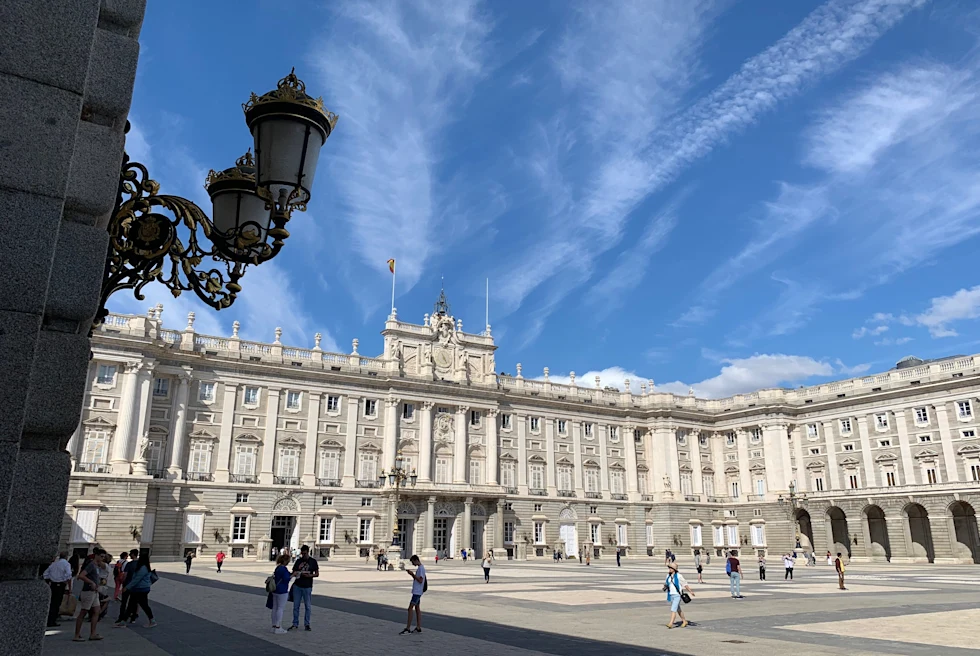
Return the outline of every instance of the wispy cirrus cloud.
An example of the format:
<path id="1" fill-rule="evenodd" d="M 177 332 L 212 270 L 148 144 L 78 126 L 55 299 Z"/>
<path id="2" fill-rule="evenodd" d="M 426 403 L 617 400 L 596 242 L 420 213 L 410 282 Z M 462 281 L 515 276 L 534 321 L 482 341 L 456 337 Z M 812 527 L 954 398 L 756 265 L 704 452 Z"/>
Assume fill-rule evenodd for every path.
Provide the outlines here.
<path id="1" fill-rule="evenodd" d="M 955 337 L 959 334 L 952 324 L 980 319 L 980 285 L 969 288 L 962 288 L 951 294 L 930 299 L 928 308 L 918 313 L 903 313 L 896 315 L 892 313 L 877 313 L 865 323 L 880 324 L 876 328 L 869 330 L 865 325 L 855 331 L 854 336 L 858 337 L 867 334 L 878 335 L 888 330 L 888 323 L 896 323 L 908 327 L 925 327 L 932 338 Z M 903 340 L 884 341 L 883 345 L 900 344 L 911 341 L 910 337 Z"/>

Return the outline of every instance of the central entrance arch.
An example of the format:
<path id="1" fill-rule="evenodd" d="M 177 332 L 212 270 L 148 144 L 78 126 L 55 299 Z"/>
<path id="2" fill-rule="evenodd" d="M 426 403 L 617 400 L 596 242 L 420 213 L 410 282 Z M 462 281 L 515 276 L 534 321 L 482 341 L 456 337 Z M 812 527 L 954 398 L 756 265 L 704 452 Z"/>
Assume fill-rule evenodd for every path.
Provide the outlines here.
<path id="1" fill-rule="evenodd" d="M 864 511 L 865 521 L 867 522 L 868 536 L 870 543 L 868 556 L 874 559 L 879 559 L 883 558 L 889 562 L 891 559 L 891 551 L 884 511 L 878 505 L 868 505 Z"/>
<path id="2" fill-rule="evenodd" d="M 930 523 L 927 509 L 918 503 L 910 503 L 903 509 L 908 529 L 908 534 L 912 550 L 912 557 L 919 559 L 926 558 L 931 564 L 935 557 Z"/>
<path id="3" fill-rule="evenodd" d="M 571 507 L 566 507 L 560 511 L 559 516 L 560 527 L 559 528 L 559 538 L 562 543 L 565 557 L 578 557 L 578 545 L 577 528 L 575 524 L 577 517 L 574 511 Z"/>

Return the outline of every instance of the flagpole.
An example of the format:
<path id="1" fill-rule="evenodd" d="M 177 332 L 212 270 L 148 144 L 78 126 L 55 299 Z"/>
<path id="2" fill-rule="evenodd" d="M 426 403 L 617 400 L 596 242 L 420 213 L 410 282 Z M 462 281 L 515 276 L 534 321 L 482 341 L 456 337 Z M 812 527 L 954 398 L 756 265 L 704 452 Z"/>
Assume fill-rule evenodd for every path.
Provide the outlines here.
<path id="1" fill-rule="evenodd" d="M 394 266 L 392 273 L 392 281 L 391 304 L 391 312 L 394 316 L 395 304 L 394 306 L 395 298 L 395 284 L 396 272 L 397 266 Z"/>
<path id="2" fill-rule="evenodd" d="M 489 278 L 486 278 L 486 319 L 485 324 L 488 328 L 489 326 Z"/>

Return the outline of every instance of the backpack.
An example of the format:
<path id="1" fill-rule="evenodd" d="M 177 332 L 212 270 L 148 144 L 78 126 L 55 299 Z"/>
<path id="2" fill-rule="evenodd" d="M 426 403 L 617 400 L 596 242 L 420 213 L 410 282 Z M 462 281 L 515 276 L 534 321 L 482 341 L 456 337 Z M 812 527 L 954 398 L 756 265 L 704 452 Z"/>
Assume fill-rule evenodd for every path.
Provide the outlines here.
<path id="1" fill-rule="evenodd" d="M 427 574 L 426 574 L 423 580 L 423 593 L 427 592 L 428 586 L 428 579 Z"/>
<path id="2" fill-rule="evenodd" d="M 277 586 L 277 584 L 274 576 L 269 576 L 265 581 L 265 588 L 268 593 L 275 593 Z"/>
<path id="3" fill-rule="evenodd" d="M 730 560 L 726 560 L 726 574 L 731 577 L 732 569 L 731 562 Z"/>

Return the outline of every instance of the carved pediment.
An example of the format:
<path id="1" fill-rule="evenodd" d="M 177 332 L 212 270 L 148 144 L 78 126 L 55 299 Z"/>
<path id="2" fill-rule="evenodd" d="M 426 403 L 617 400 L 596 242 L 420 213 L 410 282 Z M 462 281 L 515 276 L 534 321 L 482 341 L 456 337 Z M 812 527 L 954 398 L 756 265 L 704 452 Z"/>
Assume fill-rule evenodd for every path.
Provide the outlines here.
<path id="1" fill-rule="evenodd" d="M 254 434 L 248 433 L 244 433 L 235 437 L 235 441 L 260 443 L 262 440 Z"/>
<path id="2" fill-rule="evenodd" d="M 714 470 L 710 465 L 706 465 L 702 467 L 702 473 L 707 474 L 714 474 Z"/>
<path id="3" fill-rule="evenodd" d="M 956 452 L 961 455 L 975 455 L 980 453 L 980 447 L 970 444 L 972 445 L 965 445 L 961 447 Z"/>
<path id="4" fill-rule="evenodd" d="M 625 469 L 622 463 L 616 462 L 609 466 L 609 469 L 613 470 L 617 470 L 617 471 Z"/>
<path id="5" fill-rule="evenodd" d="M 844 467 L 855 467 L 860 464 L 858 460 L 852 457 L 845 457 L 839 461 L 839 464 Z"/>
<path id="6" fill-rule="evenodd" d="M 730 474 L 735 474 L 739 473 L 739 470 L 737 466 L 733 465 L 730 465 L 725 468 L 725 473 Z"/>
<path id="7" fill-rule="evenodd" d="M 591 459 L 586 459 L 583 463 L 583 467 L 591 467 L 598 468 L 601 466 L 597 462 Z"/>
<path id="8" fill-rule="evenodd" d="M 166 428 L 156 425 L 151 425 L 147 430 L 147 432 L 151 438 L 157 438 L 164 437 L 170 433 Z"/>
<path id="9" fill-rule="evenodd" d="M 371 441 L 364 441 L 359 445 L 359 449 L 363 451 L 368 451 L 381 452 L 381 447 L 377 442 Z"/>
<path id="10" fill-rule="evenodd" d="M 572 465 L 573 463 L 568 458 L 563 456 L 557 460 L 557 464 L 562 465 Z"/>
<path id="11" fill-rule="evenodd" d="M 517 459 L 513 454 L 509 453 L 503 453 L 500 457 L 501 462 L 502 461 L 510 461 L 515 462 L 518 460 Z"/>
<path id="12" fill-rule="evenodd" d="M 305 444 L 302 441 L 292 436 L 285 436 L 287 437 L 280 438 L 277 442 L 278 445 L 283 446 L 297 447 L 301 447 Z"/>
<path id="13" fill-rule="evenodd" d="M 917 452 L 914 457 L 918 459 L 932 459 L 938 456 L 937 452 L 934 450 L 929 448 L 925 448 Z"/>
<path id="14" fill-rule="evenodd" d="M 198 440 L 217 440 L 217 436 L 212 433 L 208 431 L 203 429 L 199 429 L 190 433 L 189 436 L 190 438 Z"/>
<path id="15" fill-rule="evenodd" d="M 115 424 L 101 416 L 94 416 L 82 422 L 82 423 L 87 429 L 102 430 L 110 429 L 115 427 Z"/>
<path id="16" fill-rule="evenodd" d="M 319 442 L 319 446 L 323 448 L 343 449 L 344 445 L 338 441 L 333 439 L 327 438 Z"/>
<path id="17" fill-rule="evenodd" d="M 763 472 L 765 471 L 765 467 L 763 464 L 759 463 L 755 463 L 750 467 L 750 471 L 756 473 Z"/>
<path id="18" fill-rule="evenodd" d="M 682 463 L 679 468 L 679 471 L 684 472 L 691 472 L 693 471 L 691 466 L 687 463 Z"/>
<path id="19" fill-rule="evenodd" d="M 806 469 L 811 470 L 822 470 L 826 468 L 825 462 L 820 460 L 810 462 L 806 465 Z"/>
<path id="20" fill-rule="evenodd" d="M 885 453 L 880 455 L 875 458 L 875 461 L 881 463 L 888 462 L 892 462 L 898 460 L 897 456 L 893 454 L 889 453 Z"/>

